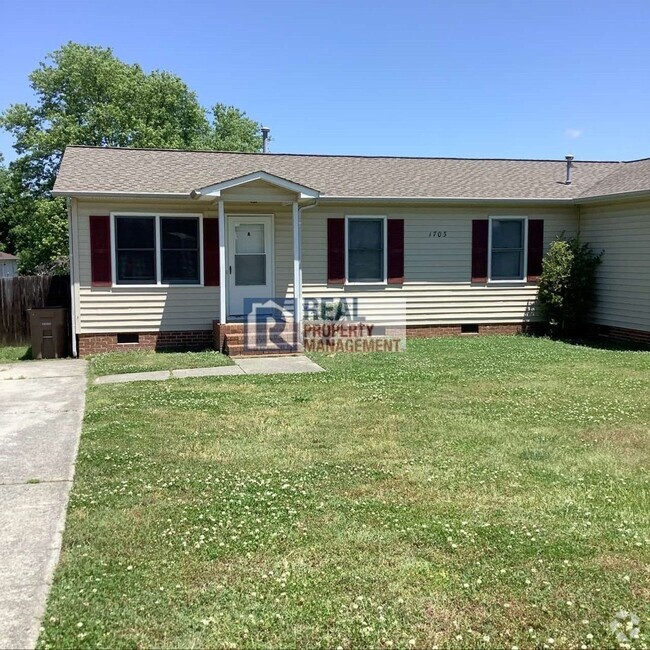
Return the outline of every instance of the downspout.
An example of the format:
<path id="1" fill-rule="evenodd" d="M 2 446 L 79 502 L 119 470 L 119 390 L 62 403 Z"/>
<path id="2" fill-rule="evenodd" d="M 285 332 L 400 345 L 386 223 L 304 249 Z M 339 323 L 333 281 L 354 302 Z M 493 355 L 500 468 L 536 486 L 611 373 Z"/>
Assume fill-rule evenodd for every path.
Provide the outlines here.
<path id="1" fill-rule="evenodd" d="M 71 309 L 70 307 L 71 331 L 71 350 L 73 358 L 78 356 L 76 333 L 76 306 L 74 261 L 75 257 L 75 251 L 73 229 L 72 218 L 73 220 L 72 197 L 67 197 L 66 201 L 67 205 L 68 225 L 69 249 L 69 264 Z"/>
<path id="2" fill-rule="evenodd" d="M 302 214 L 303 210 L 308 210 L 314 208 L 318 205 L 318 199 L 316 199 L 311 204 L 299 207 L 298 211 L 298 215 L 300 239 L 300 256 L 299 273 L 300 295 L 302 301 L 302 288 L 303 284 L 302 267 Z M 303 335 L 304 333 L 302 328 L 300 330 L 297 334 L 300 345 L 303 343 Z M 300 305 L 301 311 L 301 315 L 304 311 L 304 299 L 303 301 L 303 305 Z M 302 321 L 302 314 L 301 316 L 301 323 Z"/>
<path id="3" fill-rule="evenodd" d="M 318 199 L 315 199 L 313 203 L 300 207 L 299 208 L 300 233 L 302 238 L 302 214 L 303 210 L 308 210 L 314 208 L 318 205 Z M 301 253 L 300 276 L 300 282 L 302 286 L 302 241 L 301 243 Z"/>

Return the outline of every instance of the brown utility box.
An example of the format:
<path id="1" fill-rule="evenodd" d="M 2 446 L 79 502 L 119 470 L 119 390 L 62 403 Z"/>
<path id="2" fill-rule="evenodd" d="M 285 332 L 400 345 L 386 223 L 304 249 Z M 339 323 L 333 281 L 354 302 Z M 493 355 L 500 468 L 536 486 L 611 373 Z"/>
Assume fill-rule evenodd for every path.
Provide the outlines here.
<path id="1" fill-rule="evenodd" d="M 31 333 L 32 357 L 36 359 L 62 358 L 67 356 L 67 333 L 68 329 L 67 312 L 66 308 L 34 308 L 29 310 Z"/>

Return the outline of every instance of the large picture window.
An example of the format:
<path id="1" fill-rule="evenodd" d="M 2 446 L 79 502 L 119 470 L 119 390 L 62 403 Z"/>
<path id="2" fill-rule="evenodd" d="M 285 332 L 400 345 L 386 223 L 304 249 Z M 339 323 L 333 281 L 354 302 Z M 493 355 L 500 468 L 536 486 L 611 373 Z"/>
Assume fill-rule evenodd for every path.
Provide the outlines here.
<path id="1" fill-rule="evenodd" d="M 347 282 L 358 283 L 368 282 L 373 283 L 385 281 L 385 235 L 384 231 L 385 222 L 384 218 L 357 218 L 349 217 L 347 221 Z"/>
<path id="2" fill-rule="evenodd" d="M 516 281 L 523 280 L 525 276 L 525 254 L 526 220 L 522 218 L 492 218 L 490 222 L 491 251 L 490 280 L 495 281 Z"/>
<path id="3" fill-rule="evenodd" d="M 115 243 L 115 283 L 123 285 L 156 285 L 201 284 L 201 230 L 199 217 L 143 215 L 114 215 Z"/>

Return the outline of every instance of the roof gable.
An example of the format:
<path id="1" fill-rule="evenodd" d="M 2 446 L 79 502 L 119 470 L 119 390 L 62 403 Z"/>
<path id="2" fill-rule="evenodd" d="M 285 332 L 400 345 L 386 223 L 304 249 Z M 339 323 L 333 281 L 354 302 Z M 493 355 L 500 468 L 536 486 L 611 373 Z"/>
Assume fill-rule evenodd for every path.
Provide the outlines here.
<path id="1" fill-rule="evenodd" d="M 297 194 L 301 198 L 317 198 L 321 193 L 317 190 L 269 173 L 259 169 L 258 171 L 215 183 L 191 192 L 191 196 L 198 197 L 214 198 L 220 197 L 222 192 L 231 189 L 255 183 L 261 181 L 265 184 Z"/>

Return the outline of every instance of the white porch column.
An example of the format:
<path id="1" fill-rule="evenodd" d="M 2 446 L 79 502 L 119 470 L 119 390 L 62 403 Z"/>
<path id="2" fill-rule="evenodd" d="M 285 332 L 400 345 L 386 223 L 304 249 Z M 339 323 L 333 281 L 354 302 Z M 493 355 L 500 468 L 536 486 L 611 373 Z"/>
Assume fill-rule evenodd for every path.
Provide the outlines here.
<path id="1" fill-rule="evenodd" d="M 298 202 L 294 201 L 292 206 L 293 226 L 293 276 L 294 298 L 294 318 L 297 330 L 298 342 L 302 343 L 303 338 L 302 325 L 303 320 L 302 299 L 302 283 L 301 260 L 301 216 Z"/>
<path id="2" fill-rule="evenodd" d="M 227 285 L 229 278 L 226 274 L 226 236 L 224 202 L 223 200 L 218 200 L 218 222 L 219 244 L 219 276 L 220 280 L 219 287 L 220 305 L 219 320 L 221 324 L 225 324 L 227 319 Z"/>

